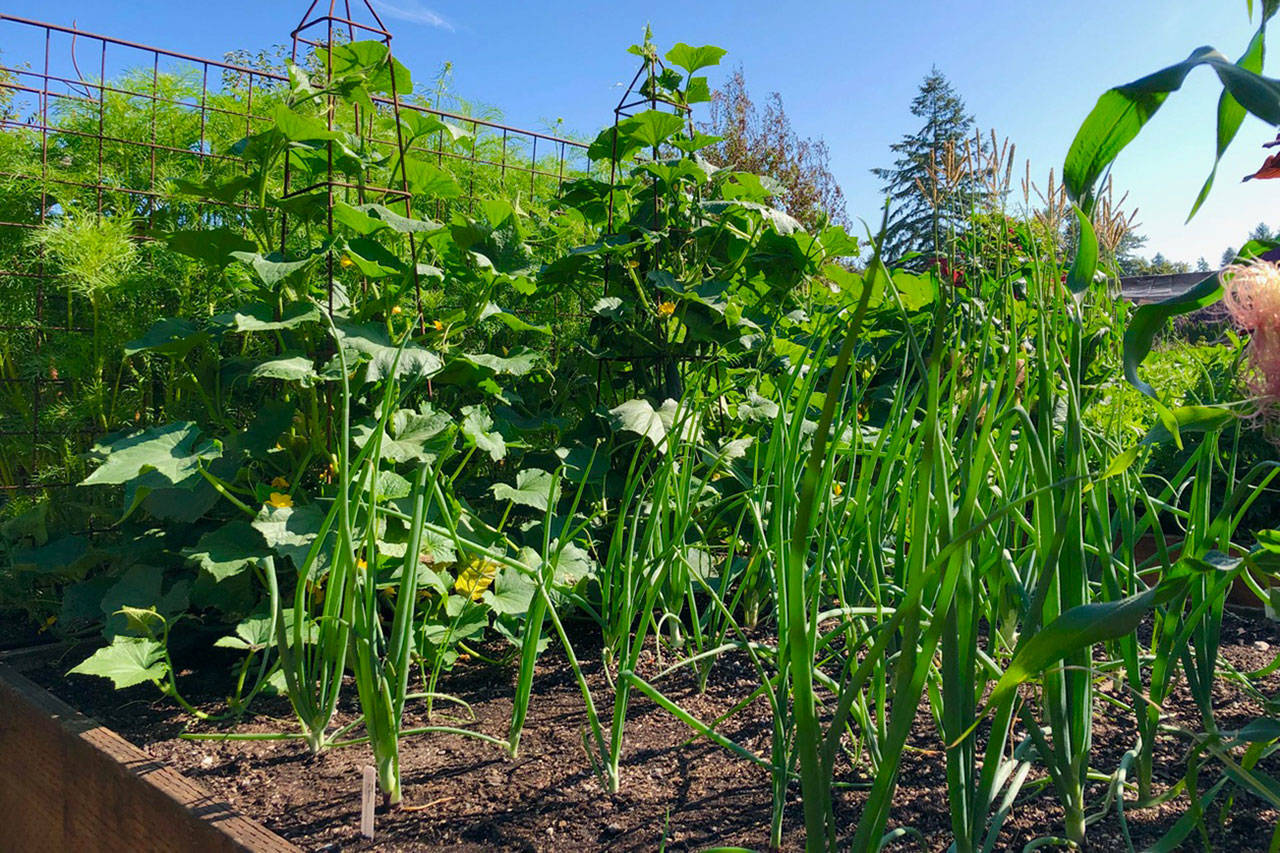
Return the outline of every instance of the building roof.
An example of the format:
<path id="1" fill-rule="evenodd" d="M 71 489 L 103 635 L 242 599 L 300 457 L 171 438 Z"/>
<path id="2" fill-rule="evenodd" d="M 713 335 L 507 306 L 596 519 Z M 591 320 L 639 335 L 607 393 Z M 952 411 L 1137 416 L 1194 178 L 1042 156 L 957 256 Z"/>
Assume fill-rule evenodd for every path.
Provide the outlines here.
<path id="1" fill-rule="evenodd" d="M 1194 272 L 1190 273 L 1125 277 L 1121 279 L 1121 293 L 1124 298 L 1135 304 L 1144 304 L 1162 301 L 1183 294 L 1205 279 L 1218 273 Z"/>

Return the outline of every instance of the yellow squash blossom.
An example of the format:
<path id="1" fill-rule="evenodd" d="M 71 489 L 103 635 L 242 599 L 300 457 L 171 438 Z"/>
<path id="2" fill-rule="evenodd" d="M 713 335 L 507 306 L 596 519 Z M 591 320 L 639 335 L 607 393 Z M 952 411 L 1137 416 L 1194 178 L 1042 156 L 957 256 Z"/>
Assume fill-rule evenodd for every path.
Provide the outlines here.
<path id="1" fill-rule="evenodd" d="M 660 304 L 657 309 L 657 312 L 660 317 L 670 317 L 675 313 L 676 305 L 672 302 L 668 301 Z"/>
<path id="2" fill-rule="evenodd" d="M 278 492 L 272 492 L 268 498 L 267 505 L 276 508 L 289 508 L 293 506 L 293 500 L 291 496 L 287 494 Z"/>
<path id="3" fill-rule="evenodd" d="M 435 330 L 439 332 L 443 332 L 445 328 L 444 324 L 439 319 L 434 320 L 432 324 Z"/>
<path id="4" fill-rule="evenodd" d="M 276 476 L 271 482 L 271 486 L 276 489 L 287 489 L 291 486 L 289 482 L 284 476 Z"/>
<path id="5" fill-rule="evenodd" d="M 491 561 L 474 558 L 458 576 L 454 586 L 455 591 L 460 594 L 469 596 L 473 601 L 479 601 L 484 591 L 492 584 L 498 569 L 498 565 Z"/>

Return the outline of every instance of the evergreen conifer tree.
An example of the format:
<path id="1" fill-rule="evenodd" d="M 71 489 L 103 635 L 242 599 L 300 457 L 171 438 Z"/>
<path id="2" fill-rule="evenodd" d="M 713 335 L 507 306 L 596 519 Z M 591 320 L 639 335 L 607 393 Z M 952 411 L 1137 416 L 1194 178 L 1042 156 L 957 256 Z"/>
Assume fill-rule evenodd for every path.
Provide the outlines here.
<path id="1" fill-rule="evenodd" d="M 891 147 L 896 159 L 891 167 L 873 169 L 873 174 L 884 182 L 884 191 L 890 200 L 891 210 L 885 252 L 887 258 L 896 260 L 911 252 L 936 255 L 951 235 L 964 229 L 966 215 L 976 196 L 977 177 L 959 163 L 963 146 L 973 133 L 974 121 L 962 99 L 942 72 L 935 66 L 923 80 L 911 106 L 911 114 L 925 120 L 918 130 L 905 136 Z M 949 162 L 959 168 L 948 168 Z"/>

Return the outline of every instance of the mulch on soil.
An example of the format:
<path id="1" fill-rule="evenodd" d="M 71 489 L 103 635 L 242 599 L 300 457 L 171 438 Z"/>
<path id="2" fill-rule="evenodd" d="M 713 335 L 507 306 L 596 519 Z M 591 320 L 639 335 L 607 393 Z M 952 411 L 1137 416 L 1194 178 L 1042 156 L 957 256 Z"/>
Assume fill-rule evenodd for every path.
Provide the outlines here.
<path id="1" fill-rule="evenodd" d="M 692 851 L 725 844 L 763 850 L 768 843 L 772 796 L 768 772 L 703 739 L 644 697 L 633 698 L 627 722 L 621 792 L 609 796 L 595 777 L 582 742 L 588 724 L 577 683 L 562 656 L 552 647 L 540 660 L 519 756 L 512 760 L 496 747 L 456 735 L 431 734 L 407 738 L 401 746 L 406 808 L 378 815 L 376 842 L 359 838 L 361 768 L 372 762 L 366 746 L 354 746 L 311 756 L 299 742 L 191 741 L 178 738 L 183 731 L 216 731 L 217 727 L 199 726 L 148 686 L 117 693 L 101 680 L 61 676 L 78 658 L 52 663 L 29 676 L 305 850 L 324 851 L 392 850 L 637 851 Z M 913 827 L 920 835 L 906 835 L 886 849 L 944 851 L 950 838 L 943 746 L 924 706 L 902 766 L 890 827 Z M 441 690 L 469 704 L 475 719 L 459 708 L 438 701 L 431 724 L 455 724 L 504 739 L 510 719 L 515 670 L 466 662 L 445 677 Z M 712 721 L 747 696 L 759 681 L 745 657 L 726 656 L 715 666 L 704 693 L 685 669 L 659 682 L 666 695 L 702 721 Z M 1224 825 L 1212 817 L 1212 848 L 1235 851 L 1266 850 L 1280 814 L 1258 799 L 1241 794 Z M 1051 788 L 1028 786 L 1001 833 L 999 850 L 1019 850 L 1033 839 L 1062 834 L 1062 813 Z M 1262 668 L 1280 652 L 1280 626 L 1259 619 L 1227 615 L 1221 657 L 1242 672 Z M 1135 741 L 1131 712 L 1101 702 L 1094 733 L 1094 765 L 1109 772 Z M 718 731 L 759 755 L 768 756 L 772 728 L 768 707 L 762 698 L 725 722 Z M 1187 808 L 1185 794 L 1160 807 L 1125 812 L 1136 849 L 1155 842 Z M 1222 678 L 1215 689 L 1215 713 L 1222 729 L 1240 726 L 1263 713 L 1261 702 Z M 837 766 L 837 819 L 851 833 L 861 809 L 867 775 L 846 760 Z M 265 698 L 234 729 L 239 732 L 296 731 L 287 701 Z M 608 726 L 613 694 L 594 650 L 585 644 L 578 650 L 598 709 Z M 1170 735 L 1157 745 L 1157 778 L 1167 785 L 1180 780 L 1188 743 Z M 1090 828 L 1090 850 L 1127 850 L 1115 810 Z M 797 784 L 787 791 L 784 849 L 802 849 L 803 825 Z M 1173 721 L 1193 732 L 1201 728 L 1189 697 L 1181 688 L 1174 698 Z M 664 668 L 650 651 L 639 670 L 650 679 Z M 406 727 L 429 724 L 420 705 L 407 714 Z M 1260 684 L 1267 696 L 1280 691 L 1280 676 Z M 355 717 L 353 689 L 338 723 Z M 198 704 L 217 710 L 217 695 L 195 695 Z M 1095 784 L 1089 802 L 1101 804 L 1105 786 Z M 1216 779 L 1211 768 L 1201 775 L 1204 788 Z M 188 678 L 181 685 L 194 693 L 201 687 Z M 1203 847 L 1194 833 L 1187 849 Z M 1280 762 L 1263 770 L 1280 774 Z"/>

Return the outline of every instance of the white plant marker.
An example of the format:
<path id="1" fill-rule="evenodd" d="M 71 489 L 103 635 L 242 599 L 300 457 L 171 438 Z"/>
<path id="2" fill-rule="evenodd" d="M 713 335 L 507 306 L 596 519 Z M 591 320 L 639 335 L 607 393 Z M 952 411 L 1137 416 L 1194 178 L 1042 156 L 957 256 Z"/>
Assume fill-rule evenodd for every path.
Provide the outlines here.
<path id="1" fill-rule="evenodd" d="M 376 773 L 374 768 L 366 765 L 363 769 L 362 787 L 361 830 L 362 837 L 373 839 L 374 835 L 374 824 L 376 781 Z"/>

